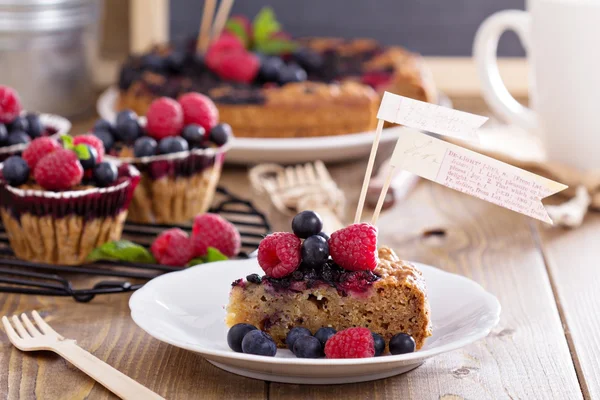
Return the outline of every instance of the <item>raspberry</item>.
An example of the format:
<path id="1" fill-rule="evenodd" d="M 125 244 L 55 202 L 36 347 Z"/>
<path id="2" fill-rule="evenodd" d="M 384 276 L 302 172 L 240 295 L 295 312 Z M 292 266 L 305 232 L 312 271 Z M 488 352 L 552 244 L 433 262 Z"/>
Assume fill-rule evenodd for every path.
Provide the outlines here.
<path id="1" fill-rule="evenodd" d="M 249 52 L 243 50 L 241 51 L 233 51 L 223 54 L 213 69 L 220 78 L 237 82 L 246 83 L 251 83 L 257 75 L 260 67 L 260 62 L 257 56 Z"/>
<path id="2" fill-rule="evenodd" d="M 237 36 L 229 32 L 225 32 L 209 47 L 206 54 L 205 61 L 206 65 L 211 69 L 216 69 L 221 57 L 225 54 L 232 51 L 236 51 L 245 50 L 244 44 L 242 42 Z"/>
<path id="3" fill-rule="evenodd" d="M 75 152 L 65 149 L 58 149 L 53 152 L 45 156 L 37 162 L 34 172 L 34 177 L 39 185 L 48 190 L 67 190 L 80 183 L 83 176 L 83 169 Z"/>
<path id="4" fill-rule="evenodd" d="M 102 162 L 105 154 L 105 150 L 103 142 L 99 138 L 92 134 L 87 134 L 74 137 L 73 143 L 76 145 L 81 144 L 86 144 L 92 146 L 96 150 L 97 154 L 96 163 Z"/>
<path id="5" fill-rule="evenodd" d="M 375 353 L 374 339 L 369 329 L 361 327 L 356 327 L 344 330 L 337 333 L 327 340 L 324 350 L 326 358 L 363 358 L 374 357 Z"/>
<path id="6" fill-rule="evenodd" d="M 171 136 L 176 136 L 180 134 L 184 124 L 184 115 L 182 107 L 177 101 L 166 97 L 162 97 L 153 101 L 150 106 L 147 112 L 147 130 L 149 135 L 158 140 Z"/>
<path id="7" fill-rule="evenodd" d="M 183 110 L 185 126 L 193 123 L 202 126 L 205 130 L 205 132 L 209 132 L 219 121 L 219 112 L 212 100 L 206 96 L 199 93 L 188 93 L 181 96 L 178 100 Z"/>
<path id="8" fill-rule="evenodd" d="M 280 232 L 276 232 L 264 238 L 260 243 L 258 250 L 258 263 L 268 276 L 275 278 L 281 278 L 294 272 L 299 267 L 301 260 L 301 240 L 292 233 Z"/>
<path id="9" fill-rule="evenodd" d="M 161 264 L 173 266 L 185 266 L 193 257 L 193 252 L 189 237 L 186 232 L 178 228 L 174 228 L 162 232 L 154 241 L 151 246 L 151 251 L 157 261 Z"/>
<path id="10" fill-rule="evenodd" d="M 384 71 L 373 71 L 371 72 L 367 72 L 362 75 L 361 80 L 362 83 L 368 85 L 377 90 L 388 87 L 391 83 L 393 78 L 392 74 Z"/>
<path id="11" fill-rule="evenodd" d="M 228 257 L 232 257 L 238 254 L 241 244 L 240 234 L 235 226 L 217 214 L 206 213 L 195 217 L 192 232 L 192 237 L 191 239 L 195 257 L 206 255 L 208 247 L 213 247 L 217 249 L 222 253 Z"/>
<path id="12" fill-rule="evenodd" d="M 9 87 L 0 85 L 0 123 L 6 124 L 12 122 L 20 113 L 22 109 L 21 103 L 19 98 L 15 90 Z"/>
<path id="13" fill-rule="evenodd" d="M 38 162 L 46 155 L 55 151 L 61 148 L 60 144 L 55 140 L 51 138 L 47 137 L 41 137 L 32 141 L 28 147 L 24 150 L 22 154 L 22 158 L 26 161 L 29 166 L 31 171 L 33 171 Z"/>
<path id="14" fill-rule="evenodd" d="M 347 270 L 356 271 L 364 270 L 373 271 L 376 267 L 378 263 L 377 248 L 377 227 L 366 223 L 358 223 L 339 230 L 333 233 L 329 241 L 329 246 L 330 254 L 334 261 L 341 267 Z"/>

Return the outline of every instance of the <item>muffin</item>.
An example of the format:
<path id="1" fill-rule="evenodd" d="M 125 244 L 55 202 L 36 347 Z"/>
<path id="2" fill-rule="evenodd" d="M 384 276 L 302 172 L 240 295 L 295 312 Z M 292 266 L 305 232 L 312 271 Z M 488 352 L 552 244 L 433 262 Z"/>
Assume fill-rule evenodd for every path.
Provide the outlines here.
<path id="1" fill-rule="evenodd" d="M 131 110 L 126 110 L 119 113 L 114 125 L 100 119 L 95 125 L 93 134 L 102 140 L 109 151 L 110 156 L 135 166 L 141 172 L 141 183 L 135 191 L 129 211 L 128 220 L 138 223 L 159 223 L 170 224 L 188 222 L 198 214 L 207 211 L 212 202 L 220 175 L 225 155 L 233 138 L 230 125 L 219 123 L 217 109 L 208 97 L 195 93 L 188 93 L 177 101 L 167 98 L 160 98 L 154 101 L 150 108 L 146 119 L 140 118 Z"/>
<path id="2" fill-rule="evenodd" d="M 103 161 L 104 149 L 101 142 L 93 135 L 86 135 L 73 139 L 64 135 L 61 141 L 47 137 L 38 138 L 32 141 L 21 156 L 11 156 L 0 165 L 0 212 L 11 246 L 17 257 L 28 261 L 66 265 L 82 265 L 92 250 L 106 242 L 120 239 L 129 204 L 140 178 L 135 167 L 124 164 L 118 165 L 113 161 Z"/>

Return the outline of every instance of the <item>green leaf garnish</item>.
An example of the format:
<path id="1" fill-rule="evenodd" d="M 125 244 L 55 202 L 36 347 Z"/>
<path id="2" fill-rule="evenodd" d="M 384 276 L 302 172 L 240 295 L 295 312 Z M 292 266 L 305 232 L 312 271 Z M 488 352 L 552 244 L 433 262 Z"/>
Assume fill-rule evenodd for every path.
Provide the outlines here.
<path id="1" fill-rule="evenodd" d="M 265 54 L 270 55 L 275 55 L 279 54 L 288 53 L 295 51 L 298 46 L 296 43 L 289 40 L 277 39 L 273 39 L 264 42 L 260 42 L 256 44 L 256 50 Z"/>
<path id="2" fill-rule="evenodd" d="M 105 243 L 102 245 L 94 249 L 87 257 L 87 261 L 108 260 L 113 260 L 147 263 L 156 263 L 156 261 L 152 254 L 144 247 L 127 240 L 120 240 Z"/>
<path id="3" fill-rule="evenodd" d="M 60 138 L 65 149 L 73 149 L 74 145 L 73 142 L 73 138 L 69 135 L 61 135 Z"/>
<path id="4" fill-rule="evenodd" d="M 243 24 L 238 21 L 239 20 L 233 19 L 229 19 L 226 24 L 225 29 L 239 38 L 246 48 L 248 48 L 250 43 L 250 39 Z"/>
<path id="5" fill-rule="evenodd" d="M 186 265 L 189 266 L 189 267 L 197 265 L 202 264 L 205 262 L 203 258 L 202 257 L 198 257 L 193 259 Z"/>
<path id="6" fill-rule="evenodd" d="M 263 7 L 258 13 L 255 17 L 253 21 L 253 34 L 255 43 L 260 43 L 269 40 L 272 35 L 277 32 L 281 31 L 281 26 L 276 19 L 274 11 L 271 7 Z"/>
<path id="7" fill-rule="evenodd" d="M 208 247 L 206 255 L 192 259 L 187 265 L 191 267 L 192 266 L 201 264 L 214 262 L 228 260 L 228 257 L 223 254 L 217 249 L 213 247 Z"/>
<path id="8" fill-rule="evenodd" d="M 87 160 L 91 158 L 91 154 L 89 150 L 89 147 L 85 144 L 79 144 L 75 146 L 71 149 L 75 152 L 79 160 Z"/>

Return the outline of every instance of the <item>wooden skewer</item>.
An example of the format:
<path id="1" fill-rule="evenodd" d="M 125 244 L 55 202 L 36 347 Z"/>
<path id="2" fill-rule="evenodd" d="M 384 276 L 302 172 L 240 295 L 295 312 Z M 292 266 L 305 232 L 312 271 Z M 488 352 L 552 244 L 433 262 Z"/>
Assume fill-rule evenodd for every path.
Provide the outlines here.
<path id="1" fill-rule="evenodd" d="M 376 225 L 386 197 L 388 191 L 392 180 L 394 175 L 395 166 L 391 166 L 387 176 L 381 192 L 375 209 L 372 218 L 371 224 Z"/>
<path id="2" fill-rule="evenodd" d="M 208 48 L 210 41 L 210 32 L 216 6 L 216 0 L 205 0 L 204 7 L 199 34 L 197 41 L 197 51 L 201 53 L 205 53 Z"/>
<path id="3" fill-rule="evenodd" d="M 359 223 L 361 218 L 362 213 L 369 184 L 369 181 L 371 176 L 376 155 L 384 123 L 384 119 L 379 119 L 376 131 L 374 140 L 371 151 L 366 170 L 362 188 L 359 199 L 355 216 L 354 223 Z M 388 186 L 389 188 L 389 181 Z"/>
<path id="4" fill-rule="evenodd" d="M 216 15 L 212 30 L 211 39 L 209 40 L 213 41 L 217 39 L 221 34 L 229 17 L 230 12 L 234 2 L 234 0 L 222 0 Z"/>

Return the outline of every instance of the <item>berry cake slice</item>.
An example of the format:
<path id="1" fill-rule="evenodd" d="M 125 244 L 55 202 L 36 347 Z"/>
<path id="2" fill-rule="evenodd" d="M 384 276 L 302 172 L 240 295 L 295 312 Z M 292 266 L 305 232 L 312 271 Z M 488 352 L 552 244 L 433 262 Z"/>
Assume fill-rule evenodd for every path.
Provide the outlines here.
<path id="1" fill-rule="evenodd" d="M 404 333 L 412 336 L 416 344 L 416 349 L 420 349 L 432 332 L 425 282 L 421 272 L 413 265 L 399 259 L 393 251 L 386 247 L 377 248 L 375 227 L 367 224 L 355 224 L 336 232 L 328 240 L 323 233 L 314 234 L 322 229 L 322 225 L 309 235 L 294 226 L 295 235 L 290 233 L 276 233 L 268 236 L 260 243 L 258 260 L 266 275 L 262 277 L 256 274 L 250 275 L 233 283 L 227 312 L 226 323 L 230 327 L 239 323 L 251 324 L 270 334 L 279 348 L 286 347 L 286 336 L 293 327 L 302 326 L 313 332 L 323 327 L 331 327 L 339 331 L 353 327 L 365 327 L 382 336 L 387 343 L 397 333 Z"/>

